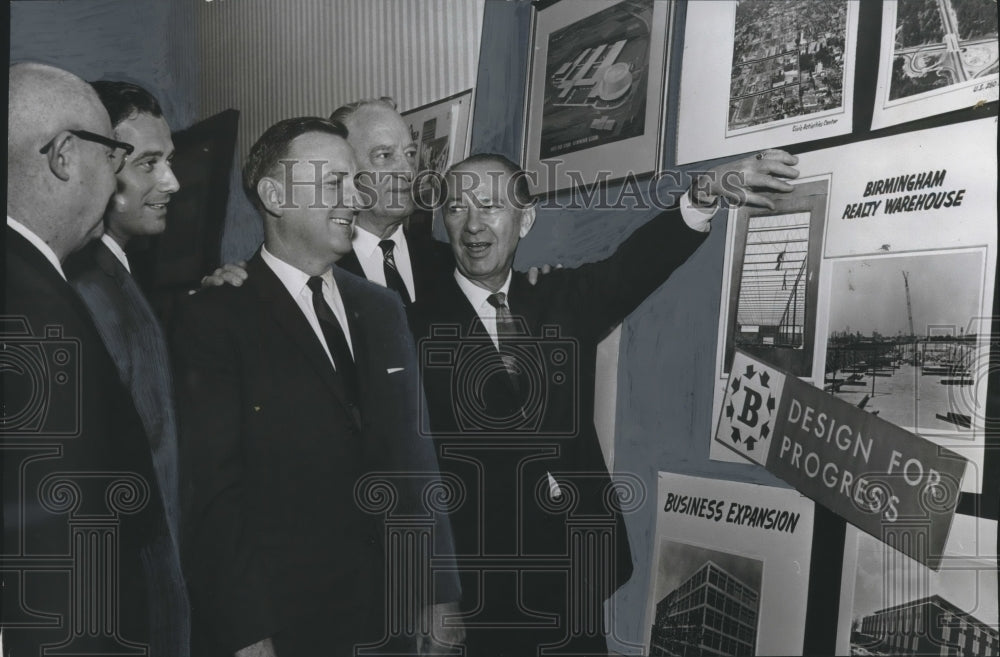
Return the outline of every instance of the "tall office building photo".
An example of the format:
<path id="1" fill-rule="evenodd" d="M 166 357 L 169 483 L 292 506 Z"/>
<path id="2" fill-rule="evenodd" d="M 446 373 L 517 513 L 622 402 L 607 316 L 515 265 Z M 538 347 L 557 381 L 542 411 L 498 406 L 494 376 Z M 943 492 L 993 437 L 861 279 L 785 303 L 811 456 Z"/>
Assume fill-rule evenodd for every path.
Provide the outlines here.
<path id="1" fill-rule="evenodd" d="M 655 618 L 651 632 L 650 657 L 666 656 L 689 657 L 712 657 L 725 655 L 750 656 L 755 654 L 759 598 L 758 588 L 744 582 L 715 563 L 709 560 L 678 587 L 657 603 Z"/>

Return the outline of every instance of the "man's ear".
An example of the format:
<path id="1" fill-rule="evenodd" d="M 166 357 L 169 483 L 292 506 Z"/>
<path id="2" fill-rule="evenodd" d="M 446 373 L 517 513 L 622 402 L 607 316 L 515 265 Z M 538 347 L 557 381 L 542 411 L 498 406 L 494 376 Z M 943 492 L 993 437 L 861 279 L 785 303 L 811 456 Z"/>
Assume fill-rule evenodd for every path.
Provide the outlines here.
<path id="1" fill-rule="evenodd" d="M 284 192 L 282 184 L 270 177 L 264 177 L 259 180 L 256 189 L 257 193 L 264 207 L 268 213 L 277 216 L 281 216 L 283 212 L 284 200 Z"/>
<path id="2" fill-rule="evenodd" d="M 531 205 L 521 211 L 519 237 L 524 238 L 528 233 L 532 227 L 535 220 L 535 206 Z"/>
<path id="3" fill-rule="evenodd" d="M 63 181 L 69 180 L 71 167 L 78 155 L 78 139 L 68 132 L 61 132 L 52 142 L 46 154 L 50 171 L 58 178 Z"/>

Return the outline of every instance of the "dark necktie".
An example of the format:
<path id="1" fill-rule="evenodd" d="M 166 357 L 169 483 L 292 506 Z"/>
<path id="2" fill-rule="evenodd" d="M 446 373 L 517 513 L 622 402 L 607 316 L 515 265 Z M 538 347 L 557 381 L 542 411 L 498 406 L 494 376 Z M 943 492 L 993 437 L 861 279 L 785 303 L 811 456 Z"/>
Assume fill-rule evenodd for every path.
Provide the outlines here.
<path id="1" fill-rule="evenodd" d="M 400 296 L 404 304 L 408 306 L 412 302 L 409 294 L 395 262 L 393 252 L 395 246 L 395 242 L 391 240 L 381 240 L 378 245 L 383 253 L 383 267 L 386 284 L 388 288 L 396 291 Z"/>
<path id="2" fill-rule="evenodd" d="M 323 279 L 315 276 L 309 279 L 308 286 L 312 292 L 312 301 L 321 329 L 334 362 L 335 368 L 338 374 L 342 379 L 348 397 L 352 399 L 356 398 L 357 384 L 357 376 L 355 364 L 342 327 L 323 295 Z"/>

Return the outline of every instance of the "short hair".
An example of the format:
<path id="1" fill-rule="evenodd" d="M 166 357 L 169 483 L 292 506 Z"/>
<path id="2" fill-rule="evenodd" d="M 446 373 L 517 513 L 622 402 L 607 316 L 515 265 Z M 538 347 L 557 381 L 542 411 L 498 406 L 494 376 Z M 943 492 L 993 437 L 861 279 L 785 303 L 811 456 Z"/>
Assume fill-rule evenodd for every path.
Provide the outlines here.
<path id="1" fill-rule="evenodd" d="M 329 134 L 346 139 L 347 131 L 343 124 L 319 117 L 297 117 L 279 121 L 266 130 L 251 148 L 242 172 L 244 190 L 251 201 L 258 210 L 263 211 L 264 207 L 257 193 L 257 185 L 261 179 L 269 175 L 281 159 L 287 155 L 289 144 L 299 136 L 310 133 L 320 133 Z"/>
<path id="2" fill-rule="evenodd" d="M 449 167 L 445 174 L 443 196 L 447 198 L 447 177 L 457 169 L 464 168 L 465 166 L 487 164 L 500 166 L 513 182 L 513 199 L 508 197 L 508 201 L 513 201 L 519 209 L 523 209 L 532 205 L 534 201 L 529 189 L 528 180 L 529 174 L 517 164 L 504 155 L 492 153 L 479 153 L 471 156 Z"/>
<path id="3" fill-rule="evenodd" d="M 377 98 L 366 98 L 340 106 L 331 113 L 330 120 L 341 123 L 346 127 L 350 118 L 359 110 L 364 107 L 372 106 L 385 107 L 397 111 L 397 103 L 391 96 L 382 96 Z"/>
<path id="4" fill-rule="evenodd" d="M 141 114 L 149 114 L 158 118 L 163 118 L 162 108 L 156 98 L 147 90 L 135 84 L 122 81 L 99 80 L 90 82 L 108 113 L 113 127 L 117 127 L 122 122 Z"/>

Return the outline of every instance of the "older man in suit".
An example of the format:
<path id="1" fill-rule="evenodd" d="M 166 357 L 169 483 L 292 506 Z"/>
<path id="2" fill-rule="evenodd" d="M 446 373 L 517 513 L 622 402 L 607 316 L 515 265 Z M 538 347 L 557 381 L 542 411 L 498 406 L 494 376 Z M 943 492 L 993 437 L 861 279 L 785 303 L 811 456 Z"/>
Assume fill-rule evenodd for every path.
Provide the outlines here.
<path id="1" fill-rule="evenodd" d="M 269 128 L 253 147 L 244 170 L 244 185 L 261 213 L 265 228 L 265 244 L 246 266 L 250 278 L 240 287 L 227 286 L 201 291 L 183 309 L 175 339 L 181 417 L 182 497 L 186 514 L 186 559 L 196 621 L 205 625 L 219 654 L 296 656 L 351 655 L 360 644 L 380 644 L 387 631 L 386 611 L 398 591 L 386 589 L 384 527 L 355 494 L 356 483 L 370 472 L 398 473 L 396 513 L 417 516 L 422 513 L 417 482 L 437 477 L 432 445 L 418 438 L 416 423 L 424 400 L 418 384 L 415 353 L 401 301 L 395 293 L 332 266 L 350 250 L 357 204 L 355 159 L 343 126 L 315 117 L 284 120 Z M 457 581 L 453 575 L 439 579 L 438 601 L 458 599 Z M 391 650 L 412 649 L 403 636 Z"/>
<path id="2" fill-rule="evenodd" d="M 441 470 L 463 480 L 467 498 L 452 511 L 470 657 L 529 657 L 547 646 L 548 654 L 603 655 L 608 652 L 602 625 L 602 602 L 631 576 L 632 562 L 623 520 L 593 423 L 596 349 L 599 341 L 650 295 L 704 241 L 712 213 L 697 208 L 723 193 L 734 200 L 768 203 L 748 186 L 787 191 L 792 188 L 780 178 L 795 177 L 794 157 L 778 150 L 713 169 L 681 203 L 636 230 L 609 259 L 574 269 L 555 270 L 531 285 L 523 273 L 511 271 L 517 245 L 532 227 L 535 215 L 523 170 L 500 155 L 476 155 L 456 165 L 447 173 L 444 218 L 456 265 L 453 275 L 442 281 L 435 296 L 413 313 L 430 416 L 425 426 L 438 445 Z"/>
<path id="3" fill-rule="evenodd" d="M 67 282 L 62 266 L 68 255 L 102 232 L 101 219 L 131 145 L 112 138 L 110 118 L 91 87 L 77 77 L 51 66 L 28 63 L 11 66 L 9 75 L 7 227 L 3 351 L 5 355 L 3 445 L 5 518 L 3 605 L 4 649 L 14 655 L 38 655 L 43 649 L 70 654 L 114 654 L 185 655 L 188 648 L 180 619 L 186 611 L 178 597 L 164 596 L 165 576 L 175 552 L 161 488 L 142 421 L 87 308 Z"/>
<path id="4" fill-rule="evenodd" d="M 166 227 L 166 212 L 171 195 L 180 188 L 169 163 L 173 155 L 171 132 L 156 98 L 140 86 L 125 82 L 99 81 L 92 84 L 111 119 L 116 137 L 134 148 L 117 177 L 117 186 L 104 217 L 105 234 L 68 258 L 66 268 L 71 283 L 85 303 L 124 383 L 128 387 L 149 439 L 155 469 L 174 546 L 164 555 L 159 594 L 163 600 L 174 600 L 167 608 L 176 612 L 162 619 L 163 625 L 175 628 L 179 644 L 163 647 L 165 654 L 186 654 L 189 644 L 189 610 L 178 550 L 177 433 L 173 389 L 168 352 L 161 325 L 133 277 L 125 249 L 134 237 L 160 234 Z"/>

